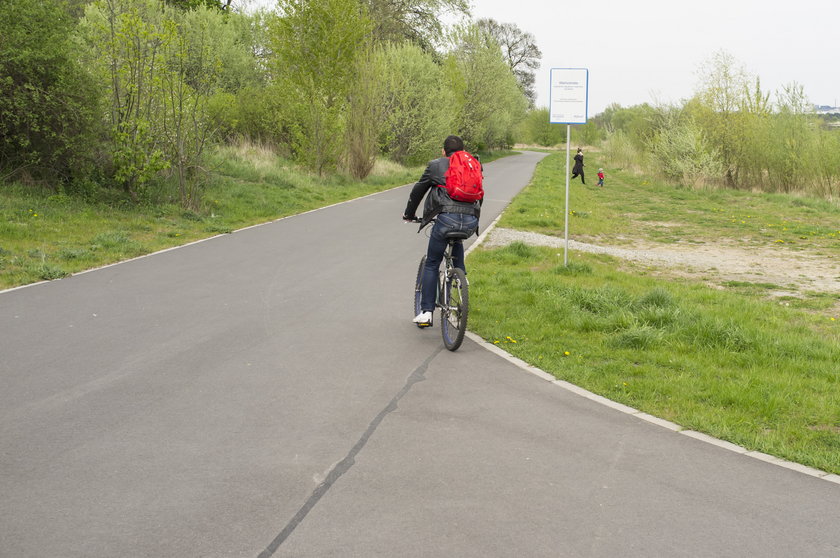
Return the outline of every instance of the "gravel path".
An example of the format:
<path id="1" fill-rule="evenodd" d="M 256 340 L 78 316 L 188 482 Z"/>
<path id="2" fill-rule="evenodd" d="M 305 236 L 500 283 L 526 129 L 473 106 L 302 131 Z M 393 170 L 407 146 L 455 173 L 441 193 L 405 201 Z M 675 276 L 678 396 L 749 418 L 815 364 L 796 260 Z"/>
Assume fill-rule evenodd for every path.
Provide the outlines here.
<path id="1" fill-rule="evenodd" d="M 834 259 L 792 251 L 779 247 L 748 247 L 733 245 L 713 245 L 681 244 L 662 245 L 637 243 L 635 247 L 629 248 L 604 246 L 569 240 L 569 250 L 605 254 L 651 266 L 668 268 L 670 272 L 693 277 L 699 276 L 717 282 L 729 280 L 775 284 L 790 291 L 805 290 L 824 292 L 840 292 L 840 263 Z M 536 246 L 547 246 L 563 249 L 564 239 L 537 233 L 500 228 L 494 228 L 483 244 L 488 247 L 504 246 L 516 241 Z M 780 295 L 796 294 L 785 290 L 778 290 L 773 294 Z"/>

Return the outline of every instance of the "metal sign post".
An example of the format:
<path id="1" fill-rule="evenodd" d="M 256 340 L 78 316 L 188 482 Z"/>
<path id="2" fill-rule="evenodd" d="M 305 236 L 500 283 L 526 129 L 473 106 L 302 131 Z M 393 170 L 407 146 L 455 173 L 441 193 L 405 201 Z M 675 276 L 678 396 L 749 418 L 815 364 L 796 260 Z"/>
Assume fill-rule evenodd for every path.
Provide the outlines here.
<path id="1" fill-rule="evenodd" d="M 550 73 L 550 81 L 551 85 L 549 109 L 550 123 L 556 123 L 567 124 L 566 145 L 565 215 L 564 267 L 568 265 L 569 219 L 569 201 L 570 179 L 569 167 L 570 159 L 570 124 L 586 124 L 588 117 L 588 68 L 551 68 Z"/>
<path id="2" fill-rule="evenodd" d="M 568 250 L 569 228 L 569 212 L 570 174 L 569 170 L 570 158 L 570 124 L 567 124 L 566 145 L 566 161 L 565 184 L 565 194 L 564 231 L 564 267 L 568 267 Z"/>

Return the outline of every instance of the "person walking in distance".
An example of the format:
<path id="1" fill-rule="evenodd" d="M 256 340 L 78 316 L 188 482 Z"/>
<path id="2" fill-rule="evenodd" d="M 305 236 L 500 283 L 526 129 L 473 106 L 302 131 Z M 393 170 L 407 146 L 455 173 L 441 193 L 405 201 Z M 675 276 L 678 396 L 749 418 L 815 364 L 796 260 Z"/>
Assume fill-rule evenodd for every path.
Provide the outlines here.
<path id="1" fill-rule="evenodd" d="M 483 192 L 481 184 L 481 164 L 464 150 L 463 140 L 459 136 L 451 135 L 444 140 L 442 157 L 432 160 L 421 177 L 412 189 L 402 218 L 406 221 L 416 221 L 416 211 L 422 199 L 426 197 L 421 224 L 421 229 L 434 219 L 435 223 L 431 231 L 427 251 L 427 255 L 421 281 L 421 311 L 412 321 L 419 326 L 430 326 L 435 305 L 438 272 L 447 246 L 446 234 L 452 231 L 463 231 L 470 235 L 477 233 Z M 472 199 L 474 201 L 461 201 L 450 196 L 447 187 L 447 173 L 452 159 L 459 158 L 458 165 L 467 164 L 477 172 L 478 187 L 475 191 L 464 195 L 452 194 L 455 198 Z M 463 244 L 460 240 L 454 247 L 452 252 L 454 266 L 465 271 L 464 252 Z"/>
<path id="2" fill-rule="evenodd" d="M 598 186 L 603 188 L 604 184 L 604 180 L 605 176 L 603 170 L 603 168 L 599 168 L 597 175 L 598 177 Z"/>
<path id="3" fill-rule="evenodd" d="M 581 177 L 581 181 L 585 186 L 584 167 L 582 148 L 578 148 L 575 156 L 574 157 L 575 162 L 574 166 L 572 170 L 573 173 L 571 178 L 574 179 L 579 175 Z"/>

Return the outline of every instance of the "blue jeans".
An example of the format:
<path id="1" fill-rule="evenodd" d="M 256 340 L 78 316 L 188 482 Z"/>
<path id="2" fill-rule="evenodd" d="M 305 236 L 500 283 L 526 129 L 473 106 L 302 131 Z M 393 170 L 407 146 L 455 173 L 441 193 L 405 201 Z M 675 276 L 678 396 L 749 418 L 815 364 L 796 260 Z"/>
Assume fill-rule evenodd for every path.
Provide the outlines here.
<path id="1" fill-rule="evenodd" d="M 436 298 L 439 270 L 447 244 L 446 233 L 453 231 L 465 231 L 471 234 L 475 232 L 478 226 L 478 218 L 471 215 L 452 213 L 442 213 L 437 216 L 430 236 L 422 279 L 421 312 L 434 311 Z M 453 248 L 453 265 L 465 271 L 464 250 L 462 241 L 457 241 Z"/>

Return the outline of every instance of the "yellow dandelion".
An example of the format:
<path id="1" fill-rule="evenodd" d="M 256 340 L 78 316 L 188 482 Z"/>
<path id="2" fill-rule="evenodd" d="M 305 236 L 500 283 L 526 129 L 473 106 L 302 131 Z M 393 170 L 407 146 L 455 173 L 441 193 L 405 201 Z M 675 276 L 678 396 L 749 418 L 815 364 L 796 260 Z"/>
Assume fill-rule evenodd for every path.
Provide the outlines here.
<path id="1" fill-rule="evenodd" d="M 570 356 L 570 352 L 568 351 L 564 351 L 564 356 Z"/>

